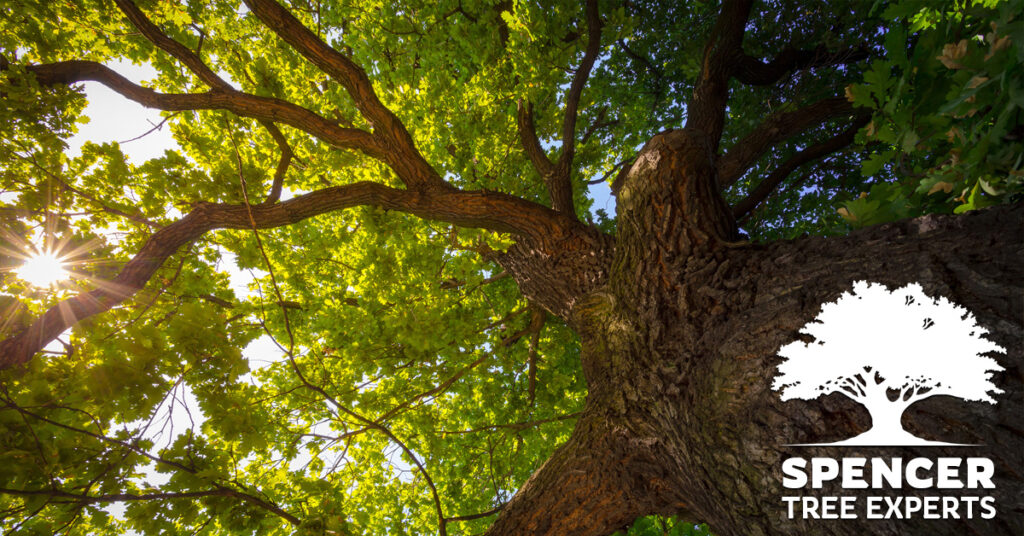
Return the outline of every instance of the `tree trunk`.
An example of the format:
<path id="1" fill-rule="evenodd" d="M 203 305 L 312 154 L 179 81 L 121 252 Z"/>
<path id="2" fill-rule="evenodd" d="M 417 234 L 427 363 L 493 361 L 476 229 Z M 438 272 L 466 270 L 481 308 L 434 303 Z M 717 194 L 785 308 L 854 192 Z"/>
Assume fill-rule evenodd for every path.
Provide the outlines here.
<path id="1" fill-rule="evenodd" d="M 1021 205 L 997 208 L 956 217 L 934 216 L 866 229 L 838 238 L 811 237 L 765 245 L 730 243 L 734 227 L 719 194 L 707 153 L 691 131 L 672 131 L 656 136 L 641 153 L 620 190 L 618 232 L 606 276 L 574 299 L 565 318 L 581 336 L 583 369 L 589 387 L 587 406 L 571 438 L 520 490 L 488 534 L 604 535 L 630 524 L 639 514 L 682 513 L 688 520 L 708 522 L 718 535 L 1005 534 L 1023 534 L 1024 416 L 1022 409 L 1022 302 Z M 782 401 L 771 388 L 780 346 L 797 338 L 799 328 L 815 317 L 822 302 L 834 300 L 861 278 L 895 287 L 918 281 L 929 295 L 942 295 L 971 310 L 1009 354 L 998 359 L 1006 369 L 993 380 L 1004 392 L 993 405 L 937 396 L 914 405 L 907 415 L 908 431 L 922 438 L 985 446 L 969 448 L 795 447 L 799 443 L 824 443 L 855 437 L 872 423 L 863 407 L 838 394 L 813 401 Z M 995 496 L 998 513 L 993 520 L 871 520 L 861 519 L 833 521 L 788 519 L 782 497 L 800 491 L 812 496 L 850 494 L 839 489 L 791 490 L 782 488 L 781 462 L 792 457 L 989 457 L 996 463 L 995 490 L 930 490 L 930 494 Z M 530 263 L 522 263 L 516 276 L 528 297 L 542 299 L 523 284 Z M 894 493 L 909 496 L 916 492 L 905 488 Z"/>

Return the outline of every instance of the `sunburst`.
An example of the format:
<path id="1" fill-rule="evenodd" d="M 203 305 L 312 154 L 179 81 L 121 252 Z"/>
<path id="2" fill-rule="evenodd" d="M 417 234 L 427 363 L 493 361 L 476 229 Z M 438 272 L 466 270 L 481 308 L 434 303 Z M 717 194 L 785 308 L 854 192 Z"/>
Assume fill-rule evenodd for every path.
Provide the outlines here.
<path id="1" fill-rule="evenodd" d="M 35 253 L 27 258 L 22 266 L 16 269 L 15 273 L 18 277 L 34 286 L 44 288 L 52 287 L 63 281 L 69 279 L 70 275 L 63 261 L 55 252 L 49 251 Z"/>

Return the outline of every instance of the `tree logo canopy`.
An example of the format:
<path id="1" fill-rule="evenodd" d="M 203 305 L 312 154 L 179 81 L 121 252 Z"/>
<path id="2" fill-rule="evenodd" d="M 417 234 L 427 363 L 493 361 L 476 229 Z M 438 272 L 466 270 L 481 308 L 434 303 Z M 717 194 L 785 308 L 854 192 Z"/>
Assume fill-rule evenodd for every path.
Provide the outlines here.
<path id="1" fill-rule="evenodd" d="M 852 292 L 845 292 L 836 301 L 823 304 L 819 315 L 799 331 L 814 338 L 811 342 L 795 341 L 780 348 L 778 354 L 785 359 L 778 367 L 779 375 L 774 378 L 773 389 L 780 392 L 782 401 L 793 399 L 810 400 L 833 393 L 843 394 L 868 409 L 872 421 L 871 428 L 858 436 L 831 444 L 870 446 L 949 445 L 916 437 L 902 428 L 901 415 L 911 405 L 930 396 L 947 395 L 970 401 L 996 403 L 992 395 L 1003 393 L 991 382 L 992 374 L 1003 369 L 989 354 L 1006 350 L 983 336 L 989 332 L 977 324 L 972 313 L 942 297 L 933 298 L 926 295 L 919 284 L 914 283 L 891 291 L 882 284 L 859 281 L 854 283 Z"/>

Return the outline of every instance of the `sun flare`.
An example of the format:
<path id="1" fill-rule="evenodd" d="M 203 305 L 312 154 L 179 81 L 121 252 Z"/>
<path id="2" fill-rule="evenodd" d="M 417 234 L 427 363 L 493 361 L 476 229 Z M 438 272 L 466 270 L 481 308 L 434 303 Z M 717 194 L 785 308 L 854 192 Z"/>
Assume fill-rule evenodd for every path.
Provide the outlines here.
<path id="1" fill-rule="evenodd" d="M 40 253 L 28 258 L 24 264 L 16 270 L 17 277 L 37 287 L 51 287 L 59 282 L 68 278 L 70 274 L 65 269 L 63 262 L 52 252 Z"/>

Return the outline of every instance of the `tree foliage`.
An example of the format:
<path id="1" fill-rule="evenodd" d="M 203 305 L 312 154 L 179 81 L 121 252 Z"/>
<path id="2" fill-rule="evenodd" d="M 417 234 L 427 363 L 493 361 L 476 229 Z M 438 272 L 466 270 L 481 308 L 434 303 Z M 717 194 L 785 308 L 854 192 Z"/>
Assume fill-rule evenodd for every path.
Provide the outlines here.
<path id="1" fill-rule="evenodd" d="M 480 533 L 535 469 L 567 438 L 586 397 L 577 336 L 563 320 L 524 299 L 514 277 L 494 261 L 518 236 L 553 236 L 577 224 L 615 235 L 615 215 L 590 210 L 589 185 L 615 182 L 654 133 L 683 125 L 720 9 L 716 3 L 647 2 L 337 1 L 15 1 L 5 3 L 0 28 L 0 222 L 2 339 L 55 330 L 25 357 L 5 361 L 0 383 L 0 524 L 5 533 L 381 534 Z M 765 241 L 808 233 L 845 233 L 852 227 L 928 212 L 962 211 L 1011 200 L 1021 190 L 1022 2 L 835 2 L 798 5 L 770 0 L 756 6 L 732 85 L 718 168 L 726 199 L 750 237 Z M 132 161 L 129 144 L 86 142 L 76 154 L 66 142 L 85 118 L 87 80 L 162 112 L 178 146 L 147 162 Z M 75 275 L 53 288 L 33 288 L 10 271 L 36 250 L 57 251 Z M 139 85 L 118 75 L 118 61 L 151 66 L 157 74 Z M 246 294 L 231 289 L 228 267 L 253 275 Z"/>
<path id="2" fill-rule="evenodd" d="M 863 161 L 863 177 L 890 176 L 892 181 L 874 183 L 866 196 L 844 203 L 842 215 L 857 227 L 951 208 L 958 213 L 1019 198 L 1024 177 L 1021 171 L 1024 136 L 1021 126 L 1024 121 L 1024 43 L 1024 22 L 1019 15 L 1022 6 L 1016 2 L 984 2 L 953 5 L 905 1 L 886 7 L 881 17 L 896 23 L 883 40 L 886 55 L 872 62 L 861 83 L 849 86 L 847 94 L 856 104 L 874 109 L 874 118 L 863 133 L 866 142 L 875 142 L 873 153 Z"/>

